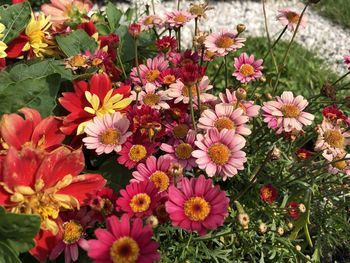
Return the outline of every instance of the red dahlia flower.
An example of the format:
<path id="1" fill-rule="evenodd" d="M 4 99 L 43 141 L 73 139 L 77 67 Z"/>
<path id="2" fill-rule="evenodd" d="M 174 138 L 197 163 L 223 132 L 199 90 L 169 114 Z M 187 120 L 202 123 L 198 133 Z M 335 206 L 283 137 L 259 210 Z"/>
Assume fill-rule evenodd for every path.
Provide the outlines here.
<path id="1" fill-rule="evenodd" d="M 76 131 L 77 135 L 82 134 L 88 122 L 96 116 L 102 116 L 107 113 L 111 114 L 116 111 L 120 111 L 126 108 L 132 101 L 130 98 L 126 98 L 130 93 L 130 86 L 125 85 L 125 86 L 115 89 L 112 88 L 112 84 L 107 74 L 103 73 L 93 75 L 91 79 L 90 84 L 84 81 L 78 81 L 74 83 L 74 92 L 63 92 L 63 97 L 59 98 L 60 104 L 71 113 L 64 117 L 63 122 L 63 127 L 61 127 L 62 132 L 69 135 Z"/>
<path id="2" fill-rule="evenodd" d="M 312 154 L 311 152 L 303 148 L 299 148 L 301 149 L 298 149 L 296 153 L 297 157 L 301 160 L 307 160 Z"/>
<path id="3" fill-rule="evenodd" d="M 163 37 L 156 41 L 155 46 L 156 44 L 156 47 L 160 52 L 167 53 L 174 51 L 177 47 L 176 39 L 174 37 L 168 36 L 163 36 Z"/>
<path id="4" fill-rule="evenodd" d="M 64 140 L 65 136 L 59 129 L 63 122 L 52 116 L 42 119 L 40 113 L 34 109 L 28 108 L 23 108 L 19 110 L 24 116 L 24 118 L 18 114 L 3 114 L 0 124 L 0 149 L 3 148 L 5 153 L 11 146 L 19 150 L 26 144 L 35 147 L 43 149 L 51 149 L 60 144 Z"/>
<path id="5" fill-rule="evenodd" d="M 261 200 L 266 202 L 270 204 L 272 204 L 276 199 L 278 195 L 278 192 L 276 188 L 271 184 L 269 184 L 262 186 L 260 189 L 260 196 Z"/>
<path id="6" fill-rule="evenodd" d="M 290 216 L 294 219 L 300 218 L 298 217 L 302 214 L 301 213 L 298 207 L 299 207 L 299 203 L 295 201 L 292 201 L 287 204 L 287 211 Z"/>

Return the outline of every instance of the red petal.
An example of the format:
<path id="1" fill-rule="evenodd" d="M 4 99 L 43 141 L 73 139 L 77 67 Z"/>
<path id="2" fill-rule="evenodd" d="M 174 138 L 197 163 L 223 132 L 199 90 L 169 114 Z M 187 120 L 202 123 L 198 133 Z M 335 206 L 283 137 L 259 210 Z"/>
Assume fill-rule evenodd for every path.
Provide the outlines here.
<path id="1" fill-rule="evenodd" d="M 29 38 L 25 35 L 21 35 L 15 39 L 12 41 L 11 41 L 6 50 L 7 56 L 9 58 L 17 58 L 22 55 L 22 50 L 26 43 L 28 42 Z"/>
<path id="2" fill-rule="evenodd" d="M 35 238 L 36 246 L 29 251 L 32 256 L 33 256 L 41 262 L 45 262 L 50 253 L 59 241 L 61 241 L 61 234 L 58 234 L 55 236 L 49 231 L 40 230 L 38 234 L 37 234 Z"/>
<path id="3" fill-rule="evenodd" d="M 77 29 L 81 29 L 85 31 L 89 36 L 91 36 L 97 32 L 96 28 L 93 22 L 91 21 L 83 23 L 82 23 L 77 26 Z"/>
<path id="4" fill-rule="evenodd" d="M 59 129 L 62 125 L 62 121 L 54 117 L 50 116 L 41 121 L 41 123 L 35 127 L 32 137 L 32 139 L 33 143 L 37 144 L 41 138 L 44 138 L 44 147 L 47 148 L 51 146 L 59 144 L 64 140 L 65 136 Z"/>
<path id="5" fill-rule="evenodd" d="M 110 79 L 107 74 L 103 73 L 99 74 L 94 74 L 91 79 L 90 86 L 90 91 L 95 94 L 100 98 L 100 101 L 103 101 L 107 93 L 112 87 L 112 85 Z"/>

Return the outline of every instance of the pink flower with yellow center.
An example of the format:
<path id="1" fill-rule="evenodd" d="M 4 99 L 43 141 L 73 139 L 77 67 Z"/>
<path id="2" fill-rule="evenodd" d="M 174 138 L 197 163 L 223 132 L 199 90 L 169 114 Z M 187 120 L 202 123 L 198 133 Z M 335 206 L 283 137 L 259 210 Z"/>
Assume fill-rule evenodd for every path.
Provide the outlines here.
<path id="1" fill-rule="evenodd" d="M 159 260 L 160 256 L 156 249 L 160 246 L 156 242 L 152 240 L 153 233 L 152 228 L 149 224 L 144 226 L 142 220 L 138 218 L 133 221 L 128 215 L 124 214 L 120 220 L 114 215 L 106 219 L 107 229 L 97 228 L 95 232 L 96 239 L 89 240 L 87 248 L 88 256 L 94 260 L 93 262 L 114 263 L 152 263 Z"/>
<path id="2" fill-rule="evenodd" d="M 222 176 L 224 181 L 228 177 L 232 177 L 238 173 L 238 170 L 244 170 L 244 162 L 247 161 L 245 152 L 240 150 L 245 146 L 246 140 L 240 135 L 236 134 L 234 130 L 230 130 L 224 129 L 219 132 L 216 128 L 213 129 L 209 129 L 205 135 L 198 134 L 195 143 L 198 149 L 192 152 L 192 156 L 196 158 L 196 163 L 200 169 L 204 169 L 209 177 L 212 177 L 216 175 Z"/>
<path id="3" fill-rule="evenodd" d="M 239 108 L 236 109 L 234 106 L 227 104 L 216 104 L 215 107 L 215 111 L 210 109 L 204 110 L 199 118 L 198 127 L 206 130 L 210 129 L 215 128 L 219 131 L 224 130 L 222 129 L 234 130 L 236 134 L 247 135 L 251 134 L 251 131 L 246 124 L 249 120 L 248 116 L 245 116 L 243 110 Z"/>
<path id="4" fill-rule="evenodd" d="M 283 132 L 302 131 L 304 126 L 312 125 L 311 124 L 314 119 L 314 115 L 303 111 L 307 107 L 308 103 L 302 96 L 298 96 L 294 98 L 293 92 L 288 91 L 284 91 L 281 96 L 276 96 L 276 100 L 272 101 L 264 102 L 262 109 L 263 111 L 264 120 L 268 125 L 268 127 L 277 130 L 277 135 Z"/>
<path id="5" fill-rule="evenodd" d="M 214 186 L 211 179 L 207 179 L 202 175 L 197 178 L 193 178 L 189 179 L 184 177 L 181 182 L 181 189 L 171 186 L 169 189 L 169 199 L 165 204 L 167 213 L 168 213 L 173 225 L 191 232 L 196 231 L 201 235 L 206 234 L 207 230 L 214 230 L 220 226 L 223 225 L 225 218 L 228 214 L 229 200 L 226 196 L 225 192 L 221 190 L 219 186 Z"/>
<path id="6" fill-rule="evenodd" d="M 120 192 L 121 197 L 119 197 L 116 203 L 119 210 L 126 213 L 131 217 L 140 217 L 144 218 L 151 215 L 153 211 L 157 206 L 161 197 L 158 193 L 159 188 L 150 180 L 144 180 L 146 181 L 133 182 L 127 185 L 126 189 L 122 189 Z"/>
<path id="7" fill-rule="evenodd" d="M 165 60 L 163 56 L 159 56 L 152 59 L 151 58 L 147 59 L 146 64 L 143 64 L 139 65 L 139 74 L 137 69 L 135 66 L 131 71 L 131 72 L 130 76 L 133 82 L 137 85 L 144 85 L 148 83 L 151 83 L 158 87 L 162 86 L 161 81 L 161 73 L 169 67 L 169 63 Z M 142 83 L 141 81 L 142 78 Z"/>
<path id="8" fill-rule="evenodd" d="M 190 13 L 186 11 L 180 10 L 182 11 L 176 10 L 173 11 L 165 13 L 166 17 L 166 22 L 169 26 L 171 28 L 178 28 L 183 26 L 187 23 L 192 19 L 195 17 Z"/>
<path id="9" fill-rule="evenodd" d="M 334 156 L 331 154 L 325 155 L 325 158 L 326 160 L 332 163 L 328 166 L 328 172 L 332 174 L 336 174 L 341 173 L 350 176 L 350 154 L 348 153 L 344 150 L 339 150 L 337 154 Z"/>
<path id="10" fill-rule="evenodd" d="M 243 47 L 244 45 L 245 40 L 246 39 L 237 37 L 237 34 L 236 34 L 225 29 L 224 29 L 219 32 L 216 32 L 209 35 L 206 39 L 204 43 L 206 47 L 210 52 L 214 52 L 217 56 L 224 56 L 231 52 Z"/>
<path id="11" fill-rule="evenodd" d="M 132 142 L 126 142 L 123 146 L 120 152 L 117 153 L 120 155 L 117 160 L 118 162 L 119 163 L 125 166 L 130 169 L 135 167 L 138 163 L 144 162 L 147 158 L 149 156 L 155 152 L 155 148 L 154 145 L 148 143 L 140 142 L 130 143 Z"/>
<path id="12" fill-rule="evenodd" d="M 235 108 L 237 107 L 241 108 L 246 116 L 251 117 L 256 117 L 259 113 L 260 108 L 262 108 L 258 105 L 255 105 L 254 101 L 237 100 L 236 91 L 230 92 L 230 90 L 226 88 L 225 94 L 223 93 L 219 93 L 219 97 L 222 103 L 232 104 Z"/>
<path id="13" fill-rule="evenodd" d="M 171 144 L 163 143 L 161 144 L 160 149 L 167 153 L 168 154 L 164 155 L 169 157 L 186 169 L 189 170 L 196 166 L 196 161 L 194 157 L 192 155 L 193 150 L 194 152 L 195 147 L 194 143 L 196 138 L 196 132 L 192 130 L 188 130 L 187 134 L 185 138 L 176 140 L 175 142 Z"/>
<path id="14" fill-rule="evenodd" d="M 101 117 L 96 116 L 91 122 L 89 122 L 84 131 L 88 135 L 82 139 L 87 149 L 94 149 L 98 155 L 103 154 L 103 153 L 108 154 L 113 151 L 118 152 L 121 150 L 122 146 L 126 141 L 128 137 L 132 135 L 132 132 L 129 132 L 128 129 L 130 125 L 130 122 L 127 117 L 119 112 L 116 112 L 111 115 L 110 114 L 106 114 Z"/>
<path id="15" fill-rule="evenodd" d="M 283 8 L 279 10 L 278 9 L 279 15 L 277 15 L 277 20 L 279 20 L 283 26 L 287 26 L 290 31 L 292 32 L 295 30 L 300 19 L 301 14 L 294 11 L 289 8 Z M 304 15 L 300 22 L 300 27 L 305 28 L 306 26 L 307 20 L 305 16 Z"/>
<path id="16" fill-rule="evenodd" d="M 172 180 L 168 172 L 171 164 L 172 163 L 172 159 L 165 156 L 162 156 L 157 159 L 155 156 L 149 156 L 144 164 L 142 163 L 138 165 L 136 170 L 132 174 L 134 178 L 130 182 L 150 181 L 154 183 L 157 188 L 159 193 L 166 191 L 170 185 Z"/>
<path id="17" fill-rule="evenodd" d="M 151 29 L 155 27 L 157 28 L 162 26 L 163 25 L 163 21 L 161 17 L 157 15 L 149 15 L 142 18 L 141 19 L 139 23 L 141 26 L 142 30 L 147 30 Z"/>
<path id="18" fill-rule="evenodd" d="M 253 81 L 263 76 L 262 71 L 260 71 L 264 68 L 261 66 L 263 62 L 263 60 L 262 59 L 256 60 L 254 59 L 254 55 L 249 56 L 245 53 L 242 53 L 239 57 L 234 59 L 234 66 L 236 70 L 232 75 L 232 76 L 236 77 L 236 79 L 242 83 L 246 83 L 252 81 Z"/>
<path id="19" fill-rule="evenodd" d="M 150 107 L 158 110 L 163 109 L 169 109 L 170 107 L 168 103 L 166 101 L 172 99 L 167 96 L 167 95 L 165 91 L 161 90 L 157 90 L 157 88 L 154 84 L 150 83 L 148 83 L 144 86 L 144 90 L 143 90 L 137 94 L 134 90 L 131 93 L 131 97 L 135 102 L 137 98 L 138 100 L 137 104 L 144 105 L 146 105 Z"/>
<path id="20" fill-rule="evenodd" d="M 189 102 L 190 88 L 191 90 L 194 104 L 197 100 L 197 95 L 198 97 L 196 86 L 195 84 L 190 87 L 186 86 L 182 81 L 179 80 L 175 83 L 170 85 L 169 89 L 167 91 L 167 95 L 172 98 L 174 98 L 174 102 L 175 104 L 181 102 L 185 104 L 188 104 Z M 217 97 L 213 95 L 205 92 L 213 88 L 213 86 L 208 84 L 210 81 L 208 77 L 204 76 L 200 82 L 198 84 L 200 98 L 201 102 L 206 103 L 204 102 L 214 101 Z"/>

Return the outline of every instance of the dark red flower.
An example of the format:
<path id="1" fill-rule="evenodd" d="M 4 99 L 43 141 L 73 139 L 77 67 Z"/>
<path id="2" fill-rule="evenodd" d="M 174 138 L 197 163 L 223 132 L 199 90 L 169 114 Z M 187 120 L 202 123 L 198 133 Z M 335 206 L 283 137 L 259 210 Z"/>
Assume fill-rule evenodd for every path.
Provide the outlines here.
<path id="1" fill-rule="evenodd" d="M 303 148 L 299 148 L 301 149 L 298 149 L 296 153 L 297 157 L 301 160 L 307 160 L 312 154 L 311 152 Z"/>
<path id="2" fill-rule="evenodd" d="M 340 119 L 345 121 L 347 120 L 347 116 L 336 106 L 338 105 L 333 104 L 333 105 L 326 107 L 323 109 L 322 113 L 324 117 L 332 121 L 335 121 Z"/>
<path id="3" fill-rule="evenodd" d="M 206 68 L 201 66 L 197 64 L 188 64 L 180 68 L 180 72 L 179 72 L 182 82 L 186 85 L 192 85 L 198 81 L 200 81 L 203 77 L 205 74 Z"/>
<path id="4" fill-rule="evenodd" d="M 175 51 L 177 47 L 177 43 L 175 37 L 167 36 L 163 36 L 163 37 L 158 40 L 157 40 L 155 44 L 157 48 L 160 52 L 167 53 L 172 52 L 170 51 Z"/>
<path id="5" fill-rule="evenodd" d="M 271 184 L 266 184 L 260 188 L 260 196 L 261 200 L 266 202 L 270 204 L 272 204 L 276 199 L 278 195 L 278 192 L 276 188 Z"/>
<path id="6" fill-rule="evenodd" d="M 83 30 L 90 36 L 94 35 L 97 31 L 95 26 L 93 22 L 91 21 L 87 22 L 80 23 L 77 27 L 77 29 L 81 29 Z"/>
<path id="7" fill-rule="evenodd" d="M 140 35 L 141 31 L 141 25 L 137 23 L 133 23 L 129 25 L 128 30 L 129 34 L 133 37 L 136 38 Z"/>
<path id="8" fill-rule="evenodd" d="M 301 211 L 300 213 L 298 206 L 299 206 L 299 203 L 295 201 L 292 201 L 287 204 L 287 211 L 290 216 L 294 219 L 300 218 L 298 217 L 301 215 Z"/>
<path id="9" fill-rule="evenodd" d="M 8 48 L 6 49 L 6 53 L 8 58 L 16 58 L 20 57 L 23 53 L 23 51 L 22 51 L 24 47 L 29 40 L 29 37 L 24 34 L 22 34 L 13 40 L 8 44 Z"/>

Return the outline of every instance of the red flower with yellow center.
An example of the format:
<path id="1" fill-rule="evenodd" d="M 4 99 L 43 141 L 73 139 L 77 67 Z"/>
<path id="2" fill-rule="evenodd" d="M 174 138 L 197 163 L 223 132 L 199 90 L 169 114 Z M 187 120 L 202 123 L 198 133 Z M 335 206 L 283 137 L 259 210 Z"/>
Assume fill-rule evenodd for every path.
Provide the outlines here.
<path id="1" fill-rule="evenodd" d="M 276 199 L 278 195 L 278 192 L 276 188 L 271 184 L 269 184 L 262 186 L 260 189 L 260 196 L 261 200 L 266 202 L 270 204 L 274 202 Z"/>

